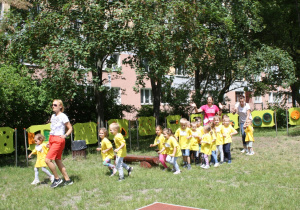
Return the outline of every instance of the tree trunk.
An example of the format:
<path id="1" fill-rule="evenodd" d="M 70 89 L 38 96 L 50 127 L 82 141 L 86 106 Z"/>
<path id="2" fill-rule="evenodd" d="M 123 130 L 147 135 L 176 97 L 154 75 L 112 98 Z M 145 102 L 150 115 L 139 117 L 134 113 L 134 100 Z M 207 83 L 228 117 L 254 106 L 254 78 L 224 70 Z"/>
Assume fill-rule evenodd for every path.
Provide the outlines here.
<path id="1" fill-rule="evenodd" d="M 157 124 L 159 125 L 160 108 L 161 94 L 161 80 L 155 81 L 157 80 L 150 78 L 151 83 L 153 98 L 153 108 L 154 116 L 156 119 Z"/>

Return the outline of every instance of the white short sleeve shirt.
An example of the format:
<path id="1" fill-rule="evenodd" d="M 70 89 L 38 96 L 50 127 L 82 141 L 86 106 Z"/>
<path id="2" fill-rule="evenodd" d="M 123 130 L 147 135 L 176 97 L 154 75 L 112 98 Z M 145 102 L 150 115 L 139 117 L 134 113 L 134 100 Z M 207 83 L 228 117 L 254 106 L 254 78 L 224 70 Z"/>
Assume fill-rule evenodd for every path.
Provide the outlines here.
<path id="1" fill-rule="evenodd" d="M 245 103 L 244 107 L 242 107 L 241 108 L 240 103 L 237 103 L 235 106 L 235 107 L 237 110 L 239 117 L 240 121 L 239 119 L 240 123 L 245 123 L 246 121 L 247 115 L 247 111 L 250 110 L 250 107 L 248 103 Z M 249 120 L 250 118 L 252 121 L 252 117 L 250 112 Z"/>
<path id="2" fill-rule="evenodd" d="M 65 123 L 69 122 L 69 120 L 67 116 L 63 113 L 61 113 L 58 115 L 53 114 L 50 121 L 51 123 L 50 127 L 51 131 L 50 130 L 50 135 L 57 135 L 55 136 L 64 135 L 65 133 Z"/>

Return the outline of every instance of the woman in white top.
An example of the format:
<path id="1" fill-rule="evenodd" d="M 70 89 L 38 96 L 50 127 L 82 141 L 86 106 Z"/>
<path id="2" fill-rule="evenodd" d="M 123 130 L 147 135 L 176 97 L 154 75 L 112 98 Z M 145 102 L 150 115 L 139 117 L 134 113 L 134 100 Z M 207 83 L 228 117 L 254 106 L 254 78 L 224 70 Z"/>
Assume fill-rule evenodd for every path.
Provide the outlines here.
<path id="1" fill-rule="evenodd" d="M 45 161 L 49 168 L 52 172 L 55 178 L 55 179 L 50 187 L 54 188 L 62 184 L 63 180 L 59 178 L 56 168 L 55 164 L 53 162 L 54 160 L 65 179 L 65 185 L 69 185 L 73 184 L 72 180 L 68 176 L 65 166 L 62 162 L 61 158 L 65 145 L 65 138 L 69 136 L 72 132 L 72 126 L 67 116 L 63 113 L 64 107 L 62 101 L 58 99 L 53 100 L 52 108 L 54 113 L 51 117 L 50 135 L 49 140 L 49 151 L 45 159 Z M 66 130 L 67 127 L 67 132 Z"/>
<path id="2" fill-rule="evenodd" d="M 239 117 L 239 125 L 241 130 L 242 136 L 243 147 L 244 149 L 240 152 L 244 153 L 246 152 L 247 148 L 245 140 L 246 134 L 243 127 L 245 122 L 249 119 L 252 120 L 251 112 L 249 104 L 245 103 L 245 98 L 244 96 L 240 96 L 239 99 L 239 104 L 238 102 L 235 106 L 234 113 L 238 113 Z"/>

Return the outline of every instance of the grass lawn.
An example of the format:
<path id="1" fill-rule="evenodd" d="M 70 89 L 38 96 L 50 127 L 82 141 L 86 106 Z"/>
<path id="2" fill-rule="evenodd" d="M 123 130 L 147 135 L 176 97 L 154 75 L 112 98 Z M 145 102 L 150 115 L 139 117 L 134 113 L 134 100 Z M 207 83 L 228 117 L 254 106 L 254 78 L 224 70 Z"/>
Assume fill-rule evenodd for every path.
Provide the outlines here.
<path id="1" fill-rule="evenodd" d="M 0 169 L 0 209 L 131 209 L 135 209 L 156 202 L 160 202 L 209 209 L 299 209 L 300 203 L 300 163 L 299 159 L 300 141 L 300 136 L 286 136 L 283 129 L 276 138 L 275 130 L 269 131 L 257 130 L 256 140 L 254 144 L 255 156 L 247 156 L 240 153 L 241 147 L 241 136 L 234 137 L 232 147 L 232 165 L 224 164 L 217 168 L 212 168 L 205 170 L 195 166 L 189 172 L 181 167 L 182 173 L 174 176 L 170 171 L 164 172 L 159 166 L 149 169 L 141 168 L 138 163 L 131 164 L 134 168 L 131 178 L 127 176 L 127 172 L 124 170 L 126 176 L 124 182 L 118 182 L 118 176 L 110 177 L 108 169 L 102 165 L 100 154 L 95 151 L 95 147 L 88 147 L 89 153 L 86 159 L 80 159 L 72 160 L 72 156 L 65 151 L 63 162 L 66 166 L 70 176 L 74 181 L 73 185 L 54 189 L 50 188 L 49 180 L 40 169 L 40 179 L 48 183 L 35 186 L 30 185 L 34 178 L 34 168 L 35 158 L 30 161 L 30 167 L 15 167 L 11 164 L 4 164 L 7 157 L 2 155 Z M 128 153 L 133 154 L 157 155 L 153 150 L 147 147 L 154 139 L 140 140 L 140 150 L 133 150 Z"/>

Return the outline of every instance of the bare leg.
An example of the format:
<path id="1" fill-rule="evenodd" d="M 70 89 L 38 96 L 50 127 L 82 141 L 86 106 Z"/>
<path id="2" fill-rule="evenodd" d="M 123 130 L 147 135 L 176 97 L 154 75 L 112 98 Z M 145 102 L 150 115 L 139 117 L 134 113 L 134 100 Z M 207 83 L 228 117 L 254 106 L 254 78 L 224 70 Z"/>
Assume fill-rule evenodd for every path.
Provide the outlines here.
<path id="1" fill-rule="evenodd" d="M 70 179 L 68 175 L 65 167 L 61 160 L 56 159 L 56 161 L 55 159 L 56 164 L 61 172 L 65 179 L 65 181 L 69 181 Z"/>
<path id="2" fill-rule="evenodd" d="M 52 162 L 52 160 L 46 158 L 45 161 L 51 171 L 55 178 L 55 179 L 59 179 L 59 178 L 56 168 L 55 164 Z"/>

